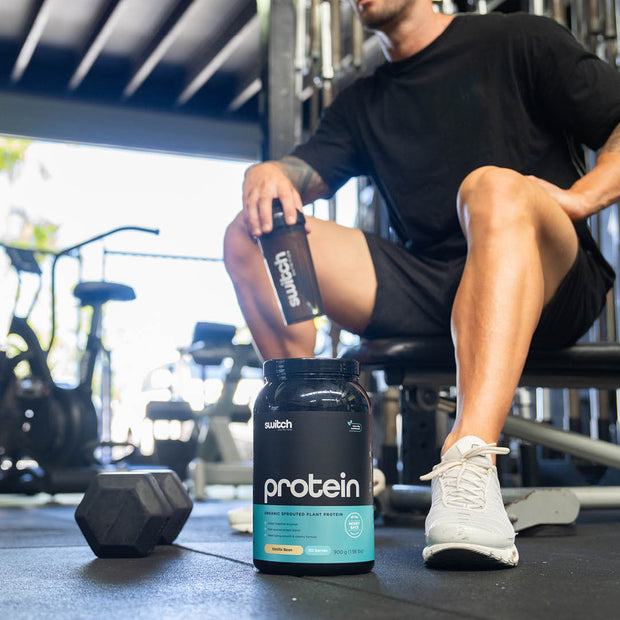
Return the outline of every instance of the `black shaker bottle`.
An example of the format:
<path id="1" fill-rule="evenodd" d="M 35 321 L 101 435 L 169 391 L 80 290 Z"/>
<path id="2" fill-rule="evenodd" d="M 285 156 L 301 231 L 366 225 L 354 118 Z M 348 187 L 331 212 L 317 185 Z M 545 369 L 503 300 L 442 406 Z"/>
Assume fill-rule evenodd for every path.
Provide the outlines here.
<path id="1" fill-rule="evenodd" d="M 305 218 L 302 212 L 298 211 L 296 224 L 289 225 L 285 222 L 282 204 L 277 198 L 273 202 L 273 231 L 258 238 L 260 247 L 279 301 L 284 320 L 287 325 L 311 319 L 323 314 L 322 302 L 305 229 Z"/>

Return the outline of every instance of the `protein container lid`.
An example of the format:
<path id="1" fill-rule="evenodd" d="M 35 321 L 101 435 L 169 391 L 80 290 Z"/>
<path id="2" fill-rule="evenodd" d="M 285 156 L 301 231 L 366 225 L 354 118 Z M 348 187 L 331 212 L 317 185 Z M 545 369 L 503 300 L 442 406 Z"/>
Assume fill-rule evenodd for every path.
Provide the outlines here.
<path id="1" fill-rule="evenodd" d="M 359 376 L 359 364 L 357 360 L 349 359 L 325 358 L 290 358 L 286 359 L 274 359 L 265 361 L 263 367 L 264 375 L 266 378 L 271 377 L 286 378 L 292 376 L 299 375 L 310 376 L 341 375 L 354 378 Z"/>

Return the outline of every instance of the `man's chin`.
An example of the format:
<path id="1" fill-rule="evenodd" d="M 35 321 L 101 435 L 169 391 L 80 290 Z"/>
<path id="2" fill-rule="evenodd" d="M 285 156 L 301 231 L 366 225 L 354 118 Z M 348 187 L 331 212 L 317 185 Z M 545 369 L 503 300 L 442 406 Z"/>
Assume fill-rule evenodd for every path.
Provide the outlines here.
<path id="1" fill-rule="evenodd" d="M 379 30 L 389 22 L 389 20 L 376 16 L 369 15 L 362 17 L 361 21 L 364 27 L 369 30 Z"/>
<path id="2" fill-rule="evenodd" d="M 384 27 L 388 26 L 393 19 L 393 16 L 390 16 L 374 14 L 371 12 L 360 12 L 360 19 L 364 27 L 369 30 L 382 30 Z"/>

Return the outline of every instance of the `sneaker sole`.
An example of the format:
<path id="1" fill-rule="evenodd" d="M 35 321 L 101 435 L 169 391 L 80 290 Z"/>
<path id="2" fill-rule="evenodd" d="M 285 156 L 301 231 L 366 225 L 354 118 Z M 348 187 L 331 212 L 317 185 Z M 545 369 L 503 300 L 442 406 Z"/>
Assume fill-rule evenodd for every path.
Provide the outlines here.
<path id="1" fill-rule="evenodd" d="M 472 544 L 458 543 L 443 543 L 425 547 L 423 551 L 423 558 L 427 566 L 434 568 L 480 569 L 516 567 L 520 556 L 515 545 L 506 549 L 501 549 Z"/>

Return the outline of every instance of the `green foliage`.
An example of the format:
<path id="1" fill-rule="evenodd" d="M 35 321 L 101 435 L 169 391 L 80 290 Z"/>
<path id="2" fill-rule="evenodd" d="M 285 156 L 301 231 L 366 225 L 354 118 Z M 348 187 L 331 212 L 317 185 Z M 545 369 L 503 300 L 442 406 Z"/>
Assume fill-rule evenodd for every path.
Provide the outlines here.
<path id="1" fill-rule="evenodd" d="M 49 249 L 55 247 L 55 234 L 58 228 L 58 226 L 48 221 L 44 221 L 33 225 L 34 246 L 38 249 Z"/>
<path id="2" fill-rule="evenodd" d="M 34 221 L 28 216 L 24 209 L 12 208 L 11 213 L 12 217 L 18 217 L 21 221 L 21 229 L 18 238 L 12 240 L 11 244 L 18 247 L 40 250 L 51 250 L 55 248 L 57 225 L 47 220 L 41 219 Z"/>
<path id="3" fill-rule="evenodd" d="M 7 218 L 17 218 L 21 225 L 17 227 L 17 237 L 9 240 L 11 244 L 27 248 L 41 250 L 49 250 L 55 248 L 55 237 L 58 226 L 47 220 L 33 220 L 23 208 L 14 206 L 9 208 Z M 4 171 L 8 174 L 11 181 L 15 181 L 16 166 L 24 160 L 27 148 L 33 141 L 0 136 L 0 173 Z"/>
<path id="4" fill-rule="evenodd" d="M 16 164 L 21 160 L 22 160 L 26 149 L 31 142 L 32 141 L 4 137 L 0 137 L 0 171 L 5 170 L 10 174 L 11 174 Z"/>

